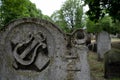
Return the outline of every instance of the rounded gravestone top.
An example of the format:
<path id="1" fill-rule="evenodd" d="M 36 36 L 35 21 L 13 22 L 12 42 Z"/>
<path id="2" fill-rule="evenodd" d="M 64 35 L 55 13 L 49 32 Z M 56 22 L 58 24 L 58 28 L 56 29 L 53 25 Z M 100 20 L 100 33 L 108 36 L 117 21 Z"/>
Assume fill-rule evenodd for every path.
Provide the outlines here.
<path id="1" fill-rule="evenodd" d="M 66 43 L 64 33 L 55 25 L 50 22 L 45 20 L 41 20 L 36 18 L 23 18 L 11 22 L 5 26 L 5 31 L 1 34 L 3 35 L 1 39 L 2 39 L 1 42 L 4 46 L 3 45 L 4 50 L 5 51 L 1 53 L 5 56 L 4 64 L 7 66 L 3 67 L 0 67 L 3 69 L 1 69 L 4 74 L 10 74 L 5 76 L 9 77 L 12 77 L 11 80 L 17 80 L 15 79 L 18 78 L 20 80 L 28 80 L 30 79 L 26 78 L 27 76 L 34 75 L 34 74 L 39 76 L 36 77 L 38 78 L 30 78 L 36 80 L 42 79 L 40 80 L 45 80 L 49 78 L 49 79 L 54 80 L 55 77 L 53 77 L 51 76 L 56 73 L 57 68 L 54 69 L 55 66 L 57 66 L 61 65 L 63 63 L 61 63 L 58 65 L 56 61 L 55 63 L 56 56 L 59 56 L 64 54 L 66 50 L 65 51 Z M 25 75 L 28 75 L 25 77 L 24 74 Z M 39 75 L 37 74 L 41 74 L 42 75 Z M 47 77 L 45 76 L 48 75 Z M 1 76 L 1 72 L 0 74 Z M 51 74 L 52 72 L 53 74 Z M 15 78 L 13 77 L 17 77 Z"/>
<path id="2" fill-rule="evenodd" d="M 73 39 L 73 43 L 80 44 L 84 44 L 86 41 L 86 34 L 84 30 L 82 29 L 78 29 L 74 31 L 73 31 L 72 35 Z"/>

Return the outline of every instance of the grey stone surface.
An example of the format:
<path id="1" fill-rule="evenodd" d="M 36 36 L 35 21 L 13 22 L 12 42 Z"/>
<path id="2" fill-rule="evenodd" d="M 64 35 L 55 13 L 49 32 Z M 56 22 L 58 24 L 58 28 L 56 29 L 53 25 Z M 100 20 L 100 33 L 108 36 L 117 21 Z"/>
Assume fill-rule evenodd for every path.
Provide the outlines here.
<path id="1" fill-rule="evenodd" d="M 72 36 L 72 41 L 71 39 L 72 43 L 73 44 L 84 45 L 86 43 L 87 37 L 87 36 L 84 30 L 82 29 L 76 29 L 78 30 L 73 31 Z"/>
<path id="2" fill-rule="evenodd" d="M 72 46 L 70 50 L 69 49 L 70 53 L 69 51 L 70 54 L 68 55 L 72 57 L 70 58 L 69 59 L 69 64 L 68 65 L 69 75 L 72 75 L 70 76 L 69 76 L 67 80 L 91 80 L 90 73 L 89 65 L 87 61 L 87 58 L 88 48 L 87 48 L 85 43 L 87 38 L 86 37 L 86 33 L 83 31 L 85 30 L 79 29 L 77 30 L 72 33 L 72 37 L 71 41 L 72 39 L 71 43 L 72 41 Z M 69 69 L 70 67 L 71 69 L 69 70 Z"/>
<path id="3" fill-rule="evenodd" d="M 120 50 L 118 49 L 111 49 L 111 50 L 105 53 L 104 66 L 105 70 L 104 68 L 105 72 L 104 70 L 105 73 L 104 74 L 105 78 L 115 78 L 119 77 L 120 79 Z"/>
<path id="4" fill-rule="evenodd" d="M 68 61 L 67 66 L 67 73 L 68 77 L 67 75 L 67 80 L 90 80 L 90 71 L 89 66 L 87 60 L 87 47 L 86 46 L 80 47 L 82 46 L 76 46 L 78 47 L 73 47 L 70 51 L 71 54 L 70 55 L 66 55 L 66 60 Z"/>
<path id="5" fill-rule="evenodd" d="M 0 36 L 1 41 L 0 42 L 1 43 L 0 48 L 1 49 L 0 52 L 0 60 L 1 58 L 0 65 L 0 72 L 1 80 L 63 80 L 65 79 L 67 74 L 65 70 L 67 66 L 66 64 L 67 63 L 62 60 L 62 56 L 66 53 L 66 41 L 64 35 L 65 34 L 53 24 L 47 21 L 37 19 L 33 18 L 23 18 L 25 19 L 20 19 L 12 22 L 6 26 L 6 30 L 2 33 L 0 34 L 3 36 Z"/>
<path id="6" fill-rule="evenodd" d="M 104 53 L 105 53 L 111 49 L 111 41 L 109 33 L 108 33 L 104 31 L 100 32 L 97 36 L 97 47 L 98 59 L 101 60 L 104 58 Z"/>
<path id="7" fill-rule="evenodd" d="M 44 20 L 40 20 L 35 18 L 24 18 L 22 19 L 16 20 L 12 22 L 7 25 L 5 31 L 1 32 L 0 35 L 0 80 L 90 80 L 90 75 L 89 66 L 87 62 L 87 48 L 83 45 L 80 45 L 79 38 L 78 40 L 76 39 L 74 40 L 78 43 L 76 44 L 73 43 L 73 45 L 71 48 L 67 48 L 67 42 L 65 34 L 56 26 L 53 24 L 49 22 Z M 84 42 L 86 41 L 82 41 L 82 44 Z"/>

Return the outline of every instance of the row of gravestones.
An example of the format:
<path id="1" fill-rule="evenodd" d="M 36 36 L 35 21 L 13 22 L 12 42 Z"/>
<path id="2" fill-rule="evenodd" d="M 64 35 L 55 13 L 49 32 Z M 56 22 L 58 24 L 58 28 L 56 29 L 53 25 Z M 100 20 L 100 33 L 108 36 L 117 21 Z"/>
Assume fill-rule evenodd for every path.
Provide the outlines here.
<path id="1" fill-rule="evenodd" d="M 0 80 L 90 80 L 90 73 L 89 66 L 87 60 L 87 49 L 84 43 L 85 43 L 85 38 L 86 40 L 85 34 L 82 30 L 78 30 L 78 31 L 72 33 L 72 38 L 67 35 L 64 34 L 58 27 L 51 23 L 47 21 L 34 18 L 25 18 L 17 20 L 16 20 L 12 22 L 5 26 L 5 28 L 0 34 Z M 69 48 L 69 42 L 71 46 Z M 70 37 L 72 39 L 69 41 Z"/>
<path id="2" fill-rule="evenodd" d="M 108 32 L 103 31 L 101 32 L 97 35 L 97 43 L 96 41 L 97 45 L 97 48 L 98 60 L 104 60 L 104 71 L 105 69 L 104 73 L 104 77 L 107 78 L 114 78 L 119 77 L 120 79 L 120 50 L 116 49 L 111 49 L 111 40 L 110 36 Z"/>
<path id="3" fill-rule="evenodd" d="M 111 78 L 120 77 L 120 50 L 116 49 L 111 49 L 111 41 L 109 33 L 108 33 L 104 31 L 100 32 L 97 36 L 97 41 L 96 39 L 97 42 L 93 44 L 88 45 L 88 47 L 89 49 L 94 51 L 97 52 L 98 56 L 98 60 L 104 60 L 104 74 L 105 78 Z"/>

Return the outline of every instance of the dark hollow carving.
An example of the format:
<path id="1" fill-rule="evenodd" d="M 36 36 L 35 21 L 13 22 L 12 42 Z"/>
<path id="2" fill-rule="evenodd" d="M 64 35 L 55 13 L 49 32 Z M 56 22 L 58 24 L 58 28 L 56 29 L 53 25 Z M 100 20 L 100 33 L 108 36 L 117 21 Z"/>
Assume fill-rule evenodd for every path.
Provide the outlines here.
<path id="1" fill-rule="evenodd" d="M 78 31 L 77 33 L 76 31 L 76 38 L 79 39 L 84 39 L 85 36 L 83 30 L 82 32 Z"/>

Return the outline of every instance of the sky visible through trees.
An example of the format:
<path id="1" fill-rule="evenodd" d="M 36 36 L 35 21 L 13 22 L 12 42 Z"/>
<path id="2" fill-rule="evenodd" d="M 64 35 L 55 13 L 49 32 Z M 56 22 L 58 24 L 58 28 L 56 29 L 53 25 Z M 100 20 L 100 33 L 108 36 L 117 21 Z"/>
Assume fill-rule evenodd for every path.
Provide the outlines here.
<path id="1" fill-rule="evenodd" d="M 110 3 L 101 4 L 97 3 L 96 7 L 92 6 L 91 8 L 91 5 L 95 5 L 93 4 L 97 2 L 93 0 L 89 0 L 54 0 L 18 0 L 0 0 L 0 27 L 5 25 L 6 24 L 10 21 L 16 19 L 26 17 L 34 17 L 48 20 L 55 23 L 56 24 L 61 27 L 64 31 L 68 31 L 69 33 L 70 29 L 72 29 L 71 32 L 73 29 L 80 28 L 85 28 L 85 26 L 88 30 L 86 31 L 93 32 L 98 32 L 102 30 L 105 30 L 109 32 L 112 33 L 120 32 L 120 30 L 119 25 L 120 27 L 119 15 L 115 16 L 113 14 L 119 14 L 119 7 L 117 8 L 115 7 L 117 6 L 112 4 L 119 4 L 120 2 L 120 1 L 115 0 L 109 4 Z M 101 8 L 102 5 L 104 7 L 106 4 L 111 9 L 103 8 L 102 9 L 103 12 L 100 12 L 105 15 L 98 14 L 101 10 L 98 9 Z M 113 8 L 116 8 L 116 12 L 115 12 L 112 14 L 109 10 L 113 10 Z M 88 6 L 86 6 L 82 3 L 85 1 L 85 4 L 88 5 Z M 76 4 L 76 6 L 81 5 L 81 9 L 80 7 L 75 7 Z M 87 15 L 85 15 L 85 12 L 88 10 Z M 78 1 L 81 3 L 76 3 L 76 1 Z M 101 0 L 97 0 L 101 3 Z M 68 2 L 74 2 L 70 4 Z M 111 32 L 111 28 L 113 31 Z M 103 27 L 106 26 L 107 24 L 107 27 Z M 88 7 L 89 6 L 90 10 Z M 112 22 L 115 21 L 114 23 Z M 56 20 L 57 18 L 57 22 Z M 111 5 L 113 6 L 110 6 Z M 106 18 L 107 17 L 109 18 Z"/>

